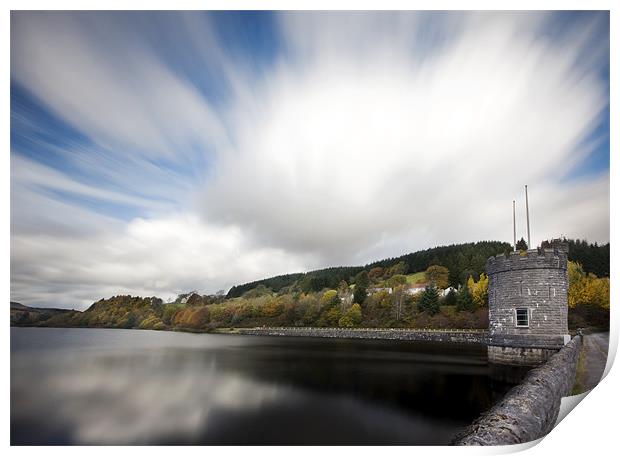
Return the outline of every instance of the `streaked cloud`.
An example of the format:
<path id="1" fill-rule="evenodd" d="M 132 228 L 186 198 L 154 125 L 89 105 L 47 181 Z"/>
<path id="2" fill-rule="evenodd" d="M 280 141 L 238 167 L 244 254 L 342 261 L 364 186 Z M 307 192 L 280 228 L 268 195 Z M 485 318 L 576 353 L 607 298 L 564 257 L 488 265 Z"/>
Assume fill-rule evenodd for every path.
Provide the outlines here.
<path id="1" fill-rule="evenodd" d="M 190 289 L 209 292 L 270 275 L 340 264 L 358 264 L 435 245 L 484 239 L 511 240 L 511 199 L 521 204 L 522 184 L 529 183 L 534 241 L 561 234 L 605 242 L 609 239 L 609 166 L 592 170 L 587 161 L 608 144 L 608 13 L 321 13 L 243 14 L 12 13 L 12 91 L 24 91 L 45 110 L 84 137 L 59 134 L 57 138 L 12 144 L 12 298 L 37 305 L 83 306 L 105 295 L 128 293 L 167 296 Z M 45 129 L 45 121 L 14 106 L 11 116 L 23 119 L 14 135 L 34 136 L 32 125 Z"/>

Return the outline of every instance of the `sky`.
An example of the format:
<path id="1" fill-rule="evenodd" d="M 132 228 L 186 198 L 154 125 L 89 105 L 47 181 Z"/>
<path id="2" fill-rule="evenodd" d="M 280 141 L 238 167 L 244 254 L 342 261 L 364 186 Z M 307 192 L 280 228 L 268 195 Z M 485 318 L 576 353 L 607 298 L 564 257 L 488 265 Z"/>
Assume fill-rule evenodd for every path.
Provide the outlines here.
<path id="1" fill-rule="evenodd" d="M 102 297 L 124 294 L 170 298 L 191 290 L 209 294 L 268 276 L 340 265 L 358 265 L 439 245 L 484 240 L 512 241 L 512 200 L 517 200 L 517 237 L 526 236 L 523 184 L 528 184 L 532 243 L 559 236 L 609 242 L 609 13 L 599 12 L 30 12 L 11 12 L 11 299 L 32 306 L 84 309 Z"/>

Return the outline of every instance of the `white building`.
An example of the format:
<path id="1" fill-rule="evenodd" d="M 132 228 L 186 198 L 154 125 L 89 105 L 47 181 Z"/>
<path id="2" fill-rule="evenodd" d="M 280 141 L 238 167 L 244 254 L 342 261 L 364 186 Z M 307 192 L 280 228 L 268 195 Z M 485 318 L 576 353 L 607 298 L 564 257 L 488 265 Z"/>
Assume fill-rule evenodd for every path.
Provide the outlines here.
<path id="1" fill-rule="evenodd" d="M 410 295 L 415 295 L 424 291 L 426 287 L 422 286 L 413 286 L 411 287 L 406 289 L 405 292 Z"/>
<path id="2" fill-rule="evenodd" d="M 441 291 L 441 295 L 445 297 L 446 296 L 448 295 L 450 291 L 458 292 L 456 291 L 458 290 L 453 287 L 449 287 Z"/>

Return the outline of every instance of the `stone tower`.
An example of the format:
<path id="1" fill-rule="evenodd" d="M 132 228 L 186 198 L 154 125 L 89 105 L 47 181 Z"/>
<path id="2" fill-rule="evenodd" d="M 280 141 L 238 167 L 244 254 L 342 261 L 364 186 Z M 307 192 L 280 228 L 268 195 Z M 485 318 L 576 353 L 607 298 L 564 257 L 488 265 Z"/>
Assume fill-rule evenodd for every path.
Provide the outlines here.
<path id="1" fill-rule="evenodd" d="M 568 244 L 559 240 L 552 240 L 549 248 L 529 250 L 525 252 L 512 252 L 508 255 L 498 255 L 487 260 L 486 268 L 489 279 L 489 340 L 488 351 L 489 361 L 493 363 L 525 365 L 533 365 L 543 362 L 570 340 L 567 321 L 568 307 L 567 303 L 568 283 L 567 265 L 568 257 Z"/>

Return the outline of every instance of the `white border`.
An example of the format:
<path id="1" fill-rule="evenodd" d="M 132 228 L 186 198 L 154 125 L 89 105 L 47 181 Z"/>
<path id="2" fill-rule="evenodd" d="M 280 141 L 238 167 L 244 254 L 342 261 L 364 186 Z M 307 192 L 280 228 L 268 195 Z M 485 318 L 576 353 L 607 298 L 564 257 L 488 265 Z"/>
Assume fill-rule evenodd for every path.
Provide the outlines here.
<path id="1" fill-rule="evenodd" d="M 62 0 L 51 3 L 40 0 L 7 1 L 3 3 L 5 9 L 0 28 L 3 41 L 2 47 L 4 67 L 2 74 L 3 90 L 2 130 L 5 148 L 0 159 L 1 184 L 3 189 L 1 201 L 3 218 L 2 231 L 4 242 L 1 283 L 6 305 L 10 299 L 9 251 L 10 247 L 9 206 L 10 178 L 9 174 L 10 102 L 9 88 L 10 84 L 10 9 L 159 9 L 163 10 L 178 9 L 202 10 L 207 9 L 356 9 L 363 10 L 394 9 L 443 10 L 447 9 L 516 10 L 540 9 L 555 10 L 584 10 L 599 9 L 611 11 L 611 81 L 617 81 L 617 53 L 618 34 L 617 6 L 611 1 L 593 0 L 589 1 L 573 0 L 529 0 L 494 2 L 490 0 L 459 1 L 453 0 L 419 1 L 393 0 L 359 0 L 354 2 L 343 0 L 288 1 L 284 0 L 239 0 L 233 1 L 219 0 L 203 1 L 189 0 L 163 1 L 159 0 L 143 1 L 95 0 L 87 2 L 72 0 Z M 509 447 L 474 448 L 417 447 L 412 450 L 430 454 L 502 454 L 530 448 L 531 454 L 547 455 L 562 452 L 569 454 L 588 452 L 592 454 L 606 454 L 616 446 L 617 425 L 612 417 L 618 405 L 619 376 L 616 368 L 598 387 L 545 438 L 535 443 Z M 362 455 L 376 453 L 377 449 L 372 447 L 352 448 L 331 447 L 319 449 L 311 447 L 260 447 L 256 448 L 225 448 L 212 451 L 236 451 L 289 456 L 291 452 L 302 455 L 314 455 L 317 451 L 338 453 L 352 451 Z M 1 390 L 6 398 L 1 427 L 5 446 L 9 445 L 10 412 L 9 405 L 9 383 L 10 337 L 8 312 L 6 310 L 2 327 L 4 344 L 2 365 L 4 369 Z M 610 360 L 614 359 L 618 341 L 618 288 L 612 285 L 612 331 L 610 337 Z M 28 454 L 39 450 L 50 454 L 83 453 L 84 447 L 11 447 L 10 452 Z M 611 211 L 611 277 L 618 277 L 617 248 L 614 235 L 619 229 L 617 211 Z M 617 175 L 619 143 L 612 127 L 610 142 L 612 152 L 609 176 Z M 617 91 L 612 83 L 610 96 L 611 110 L 611 125 L 620 125 Z M 618 182 L 610 177 L 611 208 L 617 203 Z M 178 449 L 163 447 L 149 447 L 146 451 L 153 454 L 167 454 Z M 412 447 L 389 447 L 390 454 L 410 454 Z M 184 448 L 180 451 L 197 454 L 212 450 L 201 447 Z M 105 447 L 88 447 L 88 452 L 103 454 L 111 450 Z M 143 449 L 136 447 L 119 447 L 113 451 L 132 453 Z M 606 372 L 612 366 L 609 361 Z"/>

